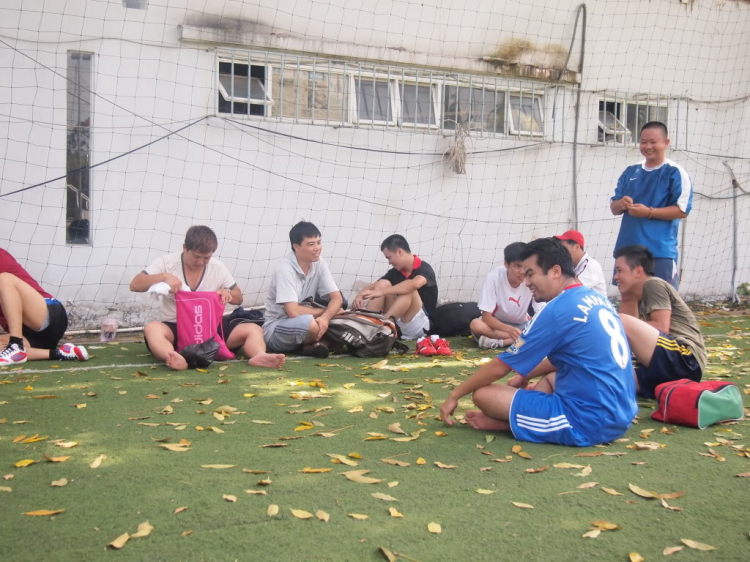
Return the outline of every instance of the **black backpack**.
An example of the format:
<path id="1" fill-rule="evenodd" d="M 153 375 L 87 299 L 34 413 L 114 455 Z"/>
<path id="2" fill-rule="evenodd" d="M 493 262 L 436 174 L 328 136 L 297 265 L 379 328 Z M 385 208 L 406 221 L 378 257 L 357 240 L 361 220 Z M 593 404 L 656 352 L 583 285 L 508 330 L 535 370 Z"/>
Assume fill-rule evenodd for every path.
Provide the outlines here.
<path id="1" fill-rule="evenodd" d="M 439 335 L 442 337 L 463 336 L 467 336 L 471 335 L 470 325 L 471 321 L 481 316 L 481 313 L 476 302 L 469 302 L 461 303 L 458 302 L 454 303 L 450 303 L 437 307 L 431 315 L 430 329 L 430 333 Z"/>
<path id="2" fill-rule="evenodd" d="M 407 346 L 399 342 L 396 324 L 393 320 L 378 313 L 365 310 L 348 310 L 335 315 L 330 321 L 324 337 L 336 344 L 345 345 L 348 353 L 360 357 L 386 357 L 394 346 L 401 355 L 408 350 Z"/>

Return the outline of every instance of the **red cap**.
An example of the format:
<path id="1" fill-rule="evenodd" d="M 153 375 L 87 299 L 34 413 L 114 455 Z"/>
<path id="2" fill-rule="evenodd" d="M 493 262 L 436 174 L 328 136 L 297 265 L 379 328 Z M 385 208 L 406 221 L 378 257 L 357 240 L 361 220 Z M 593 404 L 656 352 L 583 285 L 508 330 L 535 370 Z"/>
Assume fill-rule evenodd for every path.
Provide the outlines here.
<path id="1" fill-rule="evenodd" d="M 579 231 L 575 230 L 569 230 L 560 235 L 556 235 L 555 238 L 562 240 L 569 240 L 573 241 L 582 247 L 583 249 L 584 245 L 584 237 Z"/>

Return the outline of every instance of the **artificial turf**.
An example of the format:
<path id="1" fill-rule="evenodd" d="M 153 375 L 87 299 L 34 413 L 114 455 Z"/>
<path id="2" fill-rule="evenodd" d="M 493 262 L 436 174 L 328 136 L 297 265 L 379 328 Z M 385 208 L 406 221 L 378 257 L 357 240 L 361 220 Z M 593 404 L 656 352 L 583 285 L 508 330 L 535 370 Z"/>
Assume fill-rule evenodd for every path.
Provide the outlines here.
<path id="1" fill-rule="evenodd" d="M 141 342 L 89 347 L 93 358 L 86 364 L 39 362 L 0 371 L 0 434 L 0 502 L 0 561 L 46 560 L 384 560 L 381 545 L 403 560 L 625 560 L 635 551 L 648 560 L 663 557 L 662 551 L 689 539 L 717 547 L 708 553 L 684 547 L 677 560 L 747 560 L 750 556 L 747 513 L 749 478 L 735 476 L 750 471 L 750 430 L 748 421 L 701 430 L 661 425 L 649 419 L 654 403 L 642 400 L 638 420 L 620 442 L 585 449 L 518 443 L 508 434 L 490 434 L 459 425 L 449 428 L 434 417 L 452 382 L 462 380 L 491 354 L 477 350 L 469 339 L 453 339 L 458 358 L 434 359 L 391 356 L 385 370 L 371 367 L 378 361 L 347 357 L 316 360 L 290 358 L 282 370 L 259 370 L 240 362 L 216 363 L 206 372 L 173 372 L 154 362 Z M 702 318 L 711 355 L 710 378 L 721 377 L 750 389 L 750 322 L 741 316 Z M 147 520 L 155 528 L 148 537 L 131 539 L 120 551 L 106 545 Z M 681 511 L 666 509 L 658 499 L 644 499 L 628 489 L 629 483 L 657 493 L 684 492 L 684 496 L 666 502 Z M 350 481 L 339 473 L 363 468 L 382 483 L 366 484 Z M 620 526 L 595 538 L 582 538 L 596 520 Z M 397 422 L 408 434 L 425 429 L 413 442 L 397 442 L 389 426 Z M 357 467 L 333 464 L 327 454 L 361 454 Z M 296 519 L 290 510 L 327 511 L 330 521 Z M 191 442 L 187 451 L 175 453 L 158 445 L 179 443 L 182 438 Z M 238 409 L 222 422 L 212 414 L 221 405 Z M 648 441 L 665 445 L 657 450 L 635 450 L 632 443 Z M 65 509 L 56 516 L 28 516 L 25 511 Z M 24 444 L 14 438 L 38 435 L 47 439 Z M 324 473 L 302 474 L 304 467 L 334 469 Z M 387 439 L 365 441 L 369 432 L 387 435 Z M 559 463 L 579 464 L 592 469 L 558 468 Z M 392 496 L 396 503 L 373 498 L 376 492 Z M 518 445 L 533 458 L 527 459 L 511 451 Z M 107 457 L 97 469 L 89 466 L 100 454 Z M 78 442 L 74 448 L 60 448 L 55 441 Z M 44 457 L 71 456 L 64 462 L 47 462 Z M 14 465 L 23 459 L 38 461 L 22 469 Z M 440 534 L 428 532 L 430 522 L 440 523 Z M 281 509 L 273 518 L 266 513 L 272 503 Z M 396 459 L 410 466 L 395 466 L 380 459 Z M 69 482 L 63 487 L 49 485 L 63 477 Z M 210 464 L 235 465 L 231 468 L 201 468 Z M 725 459 L 701 456 L 711 449 Z M 267 495 L 250 495 L 245 490 L 264 490 Z M 623 453 L 583 457 L 579 453 Z M 353 520 L 351 513 L 370 516 L 365 520 Z M 601 487 L 609 487 L 622 495 L 606 494 Z M 457 412 L 471 407 L 466 397 Z M 391 517 L 391 506 L 404 516 Z M 285 447 L 259 448 L 279 442 Z M 269 471 L 257 475 L 242 469 Z M 456 468 L 438 468 L 436 461 Z"/>

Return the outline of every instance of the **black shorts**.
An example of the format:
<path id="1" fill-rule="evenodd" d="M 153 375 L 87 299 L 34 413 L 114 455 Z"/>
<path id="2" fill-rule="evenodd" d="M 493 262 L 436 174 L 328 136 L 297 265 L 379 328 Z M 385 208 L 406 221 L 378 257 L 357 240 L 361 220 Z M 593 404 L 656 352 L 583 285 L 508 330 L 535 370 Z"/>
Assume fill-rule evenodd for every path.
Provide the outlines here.
<path id="1" fill-rule="evenodd" d="M 58 300 L 46 298 L 49 321 L 47 327 L 40 331 L 35 331 L 24 325 L 22 331 L 22 335 L 29 343 L 31 348 L 44 349 L 55 349 L 63 336 L 68 326 L 68 317 L 64 307 Z"/>
<path id="2" fill-rule="evenodd" d="M 701 380 L 702 374 L 701 368 L 690 348 L 678 342 L 669 335 L 660 331 L 649 368 L 636 363 L 635 372 L 640 388 L 640 394 L 647 398 L 655 398 L 655 387 L 662 383 L 682 379 L 689 379 L 697 382 Z"/>
<path id="3" fill-rule="evenodd" d="M 223 317 L 221 326 L 216 328 L 220 335 L 223 335 L 225 342 L 229 339 L 231 333 L 238 323 L 231 323 L 229 320 L 229 315 Z M 177 327 L 176 322 L 161 322 L 169 328 L 173 335 L 175 348 L 178 340 Z M 144 337 L 145 344 L 149 352 L 151 352 L 148 342 Z M 230 351 L 234 351 L 240 347 L 235 347 L 234 349 L 230 349 Z"/>

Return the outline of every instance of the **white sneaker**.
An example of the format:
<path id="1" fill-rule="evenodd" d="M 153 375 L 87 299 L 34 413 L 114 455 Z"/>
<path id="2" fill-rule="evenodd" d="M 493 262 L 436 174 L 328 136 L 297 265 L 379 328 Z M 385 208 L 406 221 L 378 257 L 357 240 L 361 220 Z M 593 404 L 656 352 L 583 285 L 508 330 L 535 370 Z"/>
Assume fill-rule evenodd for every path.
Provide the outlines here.
<path id="1" fill-rule="evenodd" d="M 26 351 L 16 344 L 15 343 L 6 345 L 4 350 L 0 352 L 0 366 L 5 366 L 9 365 L 25 363 L 28 357 Z"/>
<path id="2" fill-rule="evenodd" d="M 503 347 L 503 341 L 501 340 L 491 338 L 487 336 L 481 336 L 478 340 L 478 346 L 483 349 L 495 349 Z"/>
<path id="3" fill-rule="evenodd" d="M 70 360 L 85 361 L 89 358 L 87 350 L 83 346 L 66 343 L 61 346 L 58 350 L 58 352 L 62 360 Z"/>

